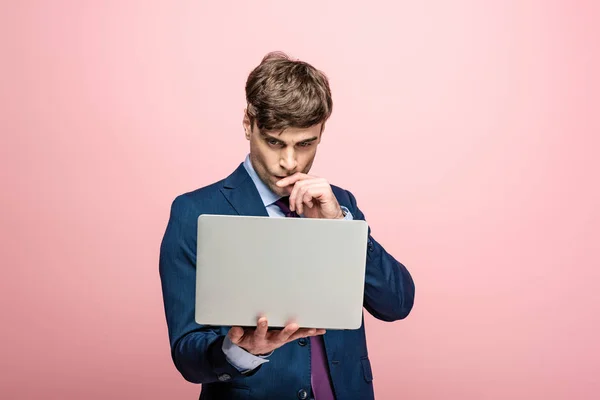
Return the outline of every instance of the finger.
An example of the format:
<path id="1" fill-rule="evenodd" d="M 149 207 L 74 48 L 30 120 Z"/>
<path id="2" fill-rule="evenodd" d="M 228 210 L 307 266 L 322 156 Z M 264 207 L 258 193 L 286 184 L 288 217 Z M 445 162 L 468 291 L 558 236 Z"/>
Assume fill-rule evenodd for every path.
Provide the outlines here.
<path id="1" fill-rule="evenodd" d="M 300 329 L 288 339 L 288 342 L 302 338 L 321 335 L 327 332 L 323 329 L 307 328 L 303 328 L 305 329 Z"/>
<path id="2" fill-rule="evenodd" d="M 307 191 L 303 196 L 303 203 L 309 207 L 310 208 L 312 208 L 313 204 L 313 200 L 312 202 L 313 197 L 309 191 Z"/>
<path id="3" fill-rule="evenodd" d="M 296 194 L 299 189 L 299 187 L 298 185 L 294 185 L 289 195 L 288 203 L 289 205 L 290 211 L 294 212 L 296 209 L 295 204 L 295 200 Z"/>
<path id="4" fill-rule="evenodd" d="M 297 212 L 300 216 L 303 213 L 304 209 L 303 199 L 305 194 L 307 190 L 307 186 L 305 185 L 301 187 L 297 190 L 295 201 Z M 306 182 L 308 181 L 303 181 Z"/>
<path id="5" fill-rule="evenodd" d="M 326 329 L 322 329 L 310 328 L 312 329 L 308 329 L 306 333 L 307 336 L 316 336 L 323 335 L 326 333 Z"/>
<path id="6" fill-rule="evenodd" d="M 303 213 L 304 209 L 304 198 L 305 194 L 307 191 L 307 186 L 300 188 L 297 194 L 296 201 L 299 216 Z"/>
<path id="7" fill-rule="evenodd" d="M 298 339 L 307 337 L 309 335 L 307 335 L 305 330 L 298 330 L 285 341 L 288 342 L 294 341 Z"/>
<path id="8" fill-rule="evenodd" d="M 298 193 L 298 199 L 297 203 L 300 205 L 297 207 L 303 211 L 305 206 L 312 208 L 315 203 L 314 199 L 318 203 L 328 190 L 328 186 L 318 181 L 314 181 L 316 182 L 308 184 L 300 189 Z"/>
<path id="9" fill-rule="evenodd" d="M 307 203 L 306 199 L 310 199 L 313 203 L 323 205 L 330 202 L 333 204 L 338 202 L 329 184 L 325 183 L 318 183 L 307 188 L 305 195 L 305 203 Z"/>
<path id="10" fill-rule="evenodd" d="M 304 206 L 313 198 L 310 194 L 316 191 L 312 188 L 319 187 L 319 180 L 308 180 L 297 183 L 295 186 L 299 186 L 295 194 L 294 204 L 295 204 L 298 214 L 302 214 L 304 210 Z M 307 197 L 307 192 L 309 195 Z"/>
<path id="11" fill-rule="evenodd" d="M 277 186 L 282 187 L 292 185 L 298 181 L 313 178 L 313 177 L 303 173 L 298 172 L 294 174 L 280 180 L 276 183 Z"/>
<path id="12" fill-rule="evenodd" d="M 266 318 L 264 317 L 260 317 L 257 323 L 257 327 L 254 333 L 255 338 L 264 339 L 268 330 L 268 322 Z"/>
<path id="13" fill-rule="evenodd" d="M 286 343 L 292 335 L 293 335 L 298 331 L 299 327 L 296 323 L 293 323 L 286 325 L 284 329 L 277 334 L 277 339 L 282 343 Z"/>
<path id="14" fill-rule="evenodd" d="M 298 206 L 297 201 L 298 195 L 300 191 L 305 185 L 309 183 L 308 179 L 303 181 L 299 182 L 298 182 L 294 185 L 291 191 L 289 199 L 290 210 L 298 213 Z"/>
<path id="15" fill-rule="evenodd" d="M 230 339 L 232 343 L 237 344 L 241 341 L 244 334 L 244 330 L 240 327 L 233 327 L 229 330 L 228 334 Z"/>

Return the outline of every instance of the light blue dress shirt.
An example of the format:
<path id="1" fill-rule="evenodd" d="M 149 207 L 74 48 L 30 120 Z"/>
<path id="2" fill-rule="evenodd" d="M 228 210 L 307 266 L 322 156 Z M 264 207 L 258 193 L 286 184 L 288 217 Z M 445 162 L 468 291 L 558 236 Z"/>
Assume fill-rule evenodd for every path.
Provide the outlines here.
<path id="1" fill-rule="evenodd" d="M 236 345 L 232 343 L 227 335 L 223 343 L 222 349 L 225 354 L 228 361 L 237 369 L 242 372 L 247 372 L 256 368 L 260 365 L 268 361 L 267 356 L 255 356 Z M 281 209 L 274 203 L 282 197 L 274 193 L 267 186 L 258 176 L 252 165 L 248 154 L 243 164 L 245 168 L 255 185 L 264 204 L 269 217 L 285 217 Z M 345 214 L 344 220 L 352 220 L 353 216 L 346 207 L 342 206 L 341 207 Z"/>

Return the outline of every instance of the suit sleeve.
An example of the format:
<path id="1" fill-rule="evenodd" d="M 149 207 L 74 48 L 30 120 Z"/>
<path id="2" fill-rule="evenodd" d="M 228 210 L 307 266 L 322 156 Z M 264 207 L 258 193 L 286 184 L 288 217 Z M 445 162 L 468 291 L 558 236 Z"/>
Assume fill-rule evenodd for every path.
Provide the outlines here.
<path id="1" fill-rule="evenodd" d="M 415 290 L 414 282 L 407 268 L 386 251 L 371 235 L 371 230 L 369 226 L 368 233 L 367 256 L 365 279 L 364 306 L 367 311 L 376 318 L 385 321 L 394 321 L 407 317 L 413 307 Z M 350 200 L 350 208 L 355 220 L 365 220 L 365 216 L 358 207 L 355 197 L 347 190 Z"/>
<path id="2" fill-rule="evenodd" d="M 179 196 L 172 204 L 170 216 L 160 249 L 159 269 L 172 358 L 176 367 L 185 379 L 191 382 L 203 384 L 218 381 L 229 381 L 243 375 L 241 372 L 228 362 L 222 348 L 225 337 L 218 327 L 206 327 L 195 323 L 196 243 L 198 214 L 190 201 L 183 196 Z"/>

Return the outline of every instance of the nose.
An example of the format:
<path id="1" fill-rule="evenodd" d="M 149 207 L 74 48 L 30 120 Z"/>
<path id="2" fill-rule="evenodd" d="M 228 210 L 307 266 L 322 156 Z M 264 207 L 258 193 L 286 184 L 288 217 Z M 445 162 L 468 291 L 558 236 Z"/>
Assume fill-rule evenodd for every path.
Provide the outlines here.
<path id="1" fill-rule="evenodd" d="M 294 149 L 289 147 L 282 150 L 280 158 L 280 167 L 285 170 L 289 174 L 294 173 L 297 167 L 296 153 Z"/>

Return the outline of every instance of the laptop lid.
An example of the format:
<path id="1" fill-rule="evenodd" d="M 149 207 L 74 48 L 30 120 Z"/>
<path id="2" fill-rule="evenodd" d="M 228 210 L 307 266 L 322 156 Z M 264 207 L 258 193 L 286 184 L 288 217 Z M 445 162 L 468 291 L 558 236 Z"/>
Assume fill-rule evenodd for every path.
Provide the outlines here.
<path id="1" fill-rule="evenodd" d="M 283 327 L 290 322 L 296 322 L 301 327 L 332 329 L 357 329 L 361 326 L 365 276 L 368 227 L 365 221 L 243 216 L 201 215 L 198 220 L 196 294 L 195 321 L 203 325 L 230 326 L 255 326 L 259 317 L 264 316 L 269 320 L 269 327 Z"/>

